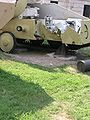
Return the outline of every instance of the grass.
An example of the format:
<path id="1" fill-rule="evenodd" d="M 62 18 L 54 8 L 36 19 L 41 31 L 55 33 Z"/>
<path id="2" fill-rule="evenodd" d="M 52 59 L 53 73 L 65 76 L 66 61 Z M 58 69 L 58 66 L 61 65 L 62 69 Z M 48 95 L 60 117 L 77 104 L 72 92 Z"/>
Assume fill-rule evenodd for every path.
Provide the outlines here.
<path id="1" fill-rule="evenodd" d="M 90 76 L 85 74 L 79 73 L 75 74 L 70 73 L 66 70 L 68 66 L 66 66 L 55 68 L 46 68 L 41 66 L 29 64 L 22 63 L 4 58 L 1 56 L 0 63 L 0 120 L 52 120 L 54 119 L 54 115 L 58 115 L 60 113 L 65 113 L 73 120 L 90 120 Z"/>
<path id="2" fill-rule="evenodd" d="M 83 48 L 78 51 L 83 54 L 85 57 L 90 58 L 90 47 L 85 47 L 87 48 Z"/>

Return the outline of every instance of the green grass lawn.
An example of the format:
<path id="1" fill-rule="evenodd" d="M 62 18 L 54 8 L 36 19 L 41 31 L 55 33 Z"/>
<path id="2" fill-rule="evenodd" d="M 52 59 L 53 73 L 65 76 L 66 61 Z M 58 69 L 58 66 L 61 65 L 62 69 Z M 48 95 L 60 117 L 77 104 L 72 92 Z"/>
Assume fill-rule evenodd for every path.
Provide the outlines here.
<path id="1" fill-rule="evenodd" d="M 55 115 L 60 115 L 58 114 L 64 113 L 68 115 L 71 120 L 90 120 L 90 77 L 89 75 L 77 73 L 73 74 L 66 71 L 67 66 L 65 66 L 57 68 L 47 68 L 35 65 L 28 64 L 17 62 L 11 60 L 5 59 L 0 59 L 0 120 L 55 120 Z"/>

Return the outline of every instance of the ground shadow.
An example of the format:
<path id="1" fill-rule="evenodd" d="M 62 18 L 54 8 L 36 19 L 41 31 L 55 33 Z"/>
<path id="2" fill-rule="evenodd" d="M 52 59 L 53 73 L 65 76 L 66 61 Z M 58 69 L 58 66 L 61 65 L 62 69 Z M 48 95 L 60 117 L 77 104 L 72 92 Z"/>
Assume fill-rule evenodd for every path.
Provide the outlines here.
<path id="1" fill-rule="evenodd" d="M 28 63 L 21 60 L 17 60 L 17 59 L 8 54 L 3 53 L 5 54 L 3 54 L 1 51 L 0 58 L 0 59 L 4 60 L 2 59 L 6 60 L 4 59 L 8 60 L 15 61 L 17 62 L 26 64 L 31 67 L 37 69 L 44 71 L 47 71 L 51 73 L 56 73 L 57 71 L 57 67 L 59 71 L 60 73 L 60 71 L 65 73 L 66 72 L 65 69 L 68 65 L 67 63 L 63 65 L 57 66 L 46 66 L 46 67 L 38 64 Z M 74 61 L 74 60 L 73 59 L 73 61 Z M 66 60 L 66 62 L 67 62 L 67 61 Z"/>
<path id="2" fill-rule="evenodd" d="M 46 106 L 52 102 L 53 102 L 53 100 L 45 91 L 39 84 L 35 84 L 31 82 L 26 82 L 23 80 L 19 78 L 21 77 L 13 75 L 4 71 L 0 69 L 0 120 L 16 120 L 17 116 L 18 118 L 22 113 L 26 113 L 29 112 L 33 113 L 40 109 L 41 109 Z"/>
<path id="3" fill-rule="evenodd" d="M 67 61 L 65 62 L 67 63 L 59 66 L 42 66 L 44 65 L 30 63 L 26 61 L 22 61 L 21 59 L 19 60 L 14 57 L 11 55 L 4 53 L 4 55 L 1 51 L 0 55 L 0 59 L 4 60 L 2 59 L 6 60 L 5 59 L 7 60 L 16 61 L 20 63 L 24 63 L 33 68 L 39 69 L 43 71 L 53 72 L 53 73 L 57 72 L 56 68 L 60 69 L 61 72 L 65 72 L 64 69 L 67 65 L 68 67 Z M 73 59 L 72 61 L 74 61 Z M 56 60 L 56 57 L 55 58 Z"/>

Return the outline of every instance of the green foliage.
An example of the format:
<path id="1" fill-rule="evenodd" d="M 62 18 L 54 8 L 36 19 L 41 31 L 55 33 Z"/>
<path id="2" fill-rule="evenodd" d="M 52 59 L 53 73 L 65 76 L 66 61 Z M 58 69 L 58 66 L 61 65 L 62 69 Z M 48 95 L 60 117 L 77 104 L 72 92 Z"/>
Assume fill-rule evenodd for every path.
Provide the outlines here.
<path id="1" fill-rule="evenodd" d="M 0 62 L 0 120 L 48 120 L 52 119 L 52 116 L 56 115 L 59 113 L 65 112 L 67 114 L 73 119 L 78 120 L 89 120 L 90 118 L 90 76 L 88 75 L 78 73 L 72 74 L 66 71 L 65 70 L 67 66 L 65 66 L 58 68 L 47 68 L 36 65 L 27 64 L 13 61 L 6 59 L 1 59 Z"/>
<path id="2" fill-rule="evenodd" d="M 90 58 L 90 47 L 85 47 L 87 48 L 83 48 L 78 51 L 85 56 L 85 57 Z"/>

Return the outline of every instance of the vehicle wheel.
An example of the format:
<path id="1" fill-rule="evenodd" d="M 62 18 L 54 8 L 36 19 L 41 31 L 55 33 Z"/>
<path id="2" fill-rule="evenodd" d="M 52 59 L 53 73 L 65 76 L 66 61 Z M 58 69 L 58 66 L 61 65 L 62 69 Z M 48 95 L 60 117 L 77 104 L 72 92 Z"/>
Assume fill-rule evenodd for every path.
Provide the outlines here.
<path id="1" fill-rule="evenodd" d="M 58 48 L 63 44 L 61 42 L 57 41 L 52 41 L 48 40 L 49 45 L 53 48 Z"/>
<path id="2" fill-rule="evenodd" d="M 12 33 L 8 32 L 3 32 L 0 36 L 0 47 L 2 51 L 7 52 L 13 52 L 15 48 L 16 44 L 16 40 L 14 35 Z"/>

